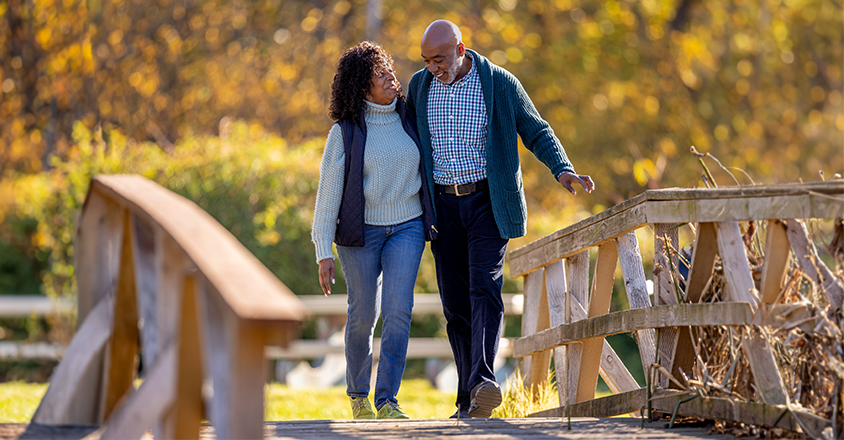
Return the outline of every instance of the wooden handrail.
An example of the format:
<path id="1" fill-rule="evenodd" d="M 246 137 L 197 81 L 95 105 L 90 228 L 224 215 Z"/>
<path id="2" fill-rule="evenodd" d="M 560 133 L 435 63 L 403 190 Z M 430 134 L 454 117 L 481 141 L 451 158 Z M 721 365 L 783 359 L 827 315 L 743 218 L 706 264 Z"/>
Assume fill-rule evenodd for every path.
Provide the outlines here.
<path id="1" fill-rule="evenodd" d="M 136 215 L 146 218 L 159 225 L 182 249 L 240 318 L 255 320 L 284 320 L 301 321 L 305 314 L 305 309 L 290 290 L 283 284 L 229 232 L 212 217 L 193 202 L 182 197 L 139 175 L 98 175 L 93 179 L 89 192 L 98 192 L 130 210 Z"/>
<path id="2" fill-rule="evenodd" d="M 579 222 L 550 234 L 509 253 L 511 277 L 522 276 L 535 269 L 567 257 L 648 224 L 669 223 L 742 221 L 789 218 L 844 218 L 844 180 L 796 184 L 766 185 L 716 188 L 712 189 L 673 189 L 650 190 Z M 731 209 L 725 209 L 729 202 Z"/>
<path id="3" fill-rule="evenodd" d="M 101 438 L 140 438 L 147 429 L 158 427 L 156 435 L 165 438 L 197 438 L 202 419 L 210 420 L 220 438 L 261 438 L 263 431 L 264 346 L 271 345 L 287 346 L 296 336 L 306 311 L 300 300 L 214 218 L 190 201 L 138 175 L 100 175 L 93 178 L 81 213 L 74 247 L 79 328 L 64 357 L 51 378 L 50 385 L 32 421 L 44 424 L 85 423 L 106 424 Z M 144 382 L 135 390 L 138 355 L 143 358 Z M 213 396 L 203 402 L 203 384 L 210 386 Z"/>

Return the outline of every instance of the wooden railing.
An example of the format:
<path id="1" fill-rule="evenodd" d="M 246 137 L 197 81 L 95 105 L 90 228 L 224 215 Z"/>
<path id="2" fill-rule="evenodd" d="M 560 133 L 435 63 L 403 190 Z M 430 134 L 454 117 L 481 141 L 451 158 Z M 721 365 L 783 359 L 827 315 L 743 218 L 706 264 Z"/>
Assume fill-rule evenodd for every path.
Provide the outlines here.
<path id="1" fill-rule="evenodd" d="M 75 247 L 79 329 L 52 377 L 48 389 L 32 421 L 43 424 L 103 424 L 102 438 L 140 438 L 147 429 L 154 429 L 155 438 L 198 438 L 201 419 L 212 422 L 217 438 L 263 438 L 264 345 L 287 345 L 296 336 L 305 311 L 298 299 L 282 283 L 215 220 L 195 204 L 138 175 L 96 176 L 92 181 L 79 221 Z M 145 374 L 139 387 L 135 385 L 139 353 Z"/>
<path id="2" fill-rule="evenodd" d="M 650 191 L 509 253 L 511 276 L 524 276 L 525 306 L 522 337 L 515 341 L 514 356 L 523 358 L 523 371 L 527 372 L 526 385 L 541 383 L 546 378 L 553 351 L 561 407 L 537 415 L 605 416 L 639 411 L 648 400 L 646 390 L 640 387 L 603 337 L 622 332 L 636 332 L 641 361 L 647 372 L 655 364 L 679 379 L 679 371 L 690 372 L 694 358 L 689 326 L 743 326 L 743 345 L 764 409 L 708 399 L 708 406 L 685 404 L 683 409 L 693 416 L 708 416 L 797 429 L 797 418 L 810 421 L 802 424 L 803 430 L 822 429 L 832 422 L 795 410 L 777 419 L 789 407 L 788 397 L 770 345 L 760 332 L 761 327 L 777 328 L 785 322 L 802 322 L 805 326 L 816 325 L 813 307 L 775 304 L 783 282 L 791 248 L 804 273 L 824 295 L 832 310 L 840 313 L 844 288 L 818 257 L 801 218 L 841 219 L 844 215 L 844 180 L 803 184 L 701 189 L 671 189 Z M 758 290 L 754 283 L 738 221 L 767 220 L 766 252 Z M 682 280 L 686 287 L 678 301 L 678 254 L 666 251 L 665 240 L 678 249 L 678 224 L 693 224 L 696 236 L 689 274 Z M 651 225 L 654 231 L 653 303 L 649 296 L 635 229 Z M 730 297 L 718 303 L 698 303 L 713 273 L 716 256 L 720 256 Z M 660 392 L 649 402 L 653 408 L 671 413 L 685 395 L 669 391 L 669 374 L 658 374 L 653 384 Z M 609 313 L 616 268 L 620 265 L 630 310 Z M 599 373 L 616 395 L 593 401 Z M 589 279 L 589 249 L 598 248 L 590 294 Z"/>

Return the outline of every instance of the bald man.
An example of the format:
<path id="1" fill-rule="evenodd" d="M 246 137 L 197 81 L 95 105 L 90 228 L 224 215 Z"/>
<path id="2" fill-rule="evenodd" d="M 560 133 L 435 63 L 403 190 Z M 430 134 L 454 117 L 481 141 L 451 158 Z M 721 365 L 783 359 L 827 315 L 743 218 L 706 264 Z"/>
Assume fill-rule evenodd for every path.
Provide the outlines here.
<path id="1" fill-rule="evenodd" d="M 501 402 L 502 396 L 494 375 L 493 364 L 498 348 L 504 309 L 501 294 L 504 261 L 508 240 L 526 234 L 526 209 L 518 150 L 518 138 L 551 172 L 561 185 L 574 195 L 576 183 L 590 193 L 594 186 L 589 175 L 577 175 L 560 142 L 547 122 L 542 119 L 520 83 L 513 75 L 472 50 L 465 48 L 459 28 L 449 21 L 439 20 L 430 24 L 423 35 L 421 53 L 427 67 L 415 73 L 410 82 L 407 100 L 408 108 L 414 110 L 431 194 L 435 194 L 435 210 L 438 239 L 432 242 L 440 294 L 447 323 L 447 332 L 458 371 L 457 411 L 452 417 L 487 418 Z"/>

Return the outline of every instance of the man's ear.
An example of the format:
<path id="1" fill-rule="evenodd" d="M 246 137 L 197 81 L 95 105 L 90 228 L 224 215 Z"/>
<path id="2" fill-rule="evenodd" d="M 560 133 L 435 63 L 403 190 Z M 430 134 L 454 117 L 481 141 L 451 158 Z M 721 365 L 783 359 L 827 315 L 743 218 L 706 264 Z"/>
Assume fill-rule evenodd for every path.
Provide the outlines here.
<path id="1" fill-rule="evenodd" d="M 457 53 L 458 57 L 461 57 L 465 55 L 465 48 L 464 43 L 460 42 L 457 47 Z"/>

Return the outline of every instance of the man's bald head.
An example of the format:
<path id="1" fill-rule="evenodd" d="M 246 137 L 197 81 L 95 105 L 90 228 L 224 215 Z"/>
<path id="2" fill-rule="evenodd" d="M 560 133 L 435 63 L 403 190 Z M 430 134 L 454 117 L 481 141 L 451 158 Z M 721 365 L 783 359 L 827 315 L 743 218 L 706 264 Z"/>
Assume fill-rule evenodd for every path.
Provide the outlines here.
<path id="1" fill-rule="evenodd" d="M 440 45 L 446 43 L 456 45 L 462 42 L 462 33 L 457 25 L 447 20 L 436 20 L 427 27 L 423 35 L 422 44 Z"/>
<path id="2" fill-rule="evenodd" d="M 462 41 L 462 35 L 457 25 L 447 20 L 436 20 L 427 27 L 421 42 L 421 53 L 427 69 L 433 75 L 440 81 L 446 84 L 451 84 L 465 76 L 471 69 L 471 59 L 465 56 L 465 47 Z"/>

